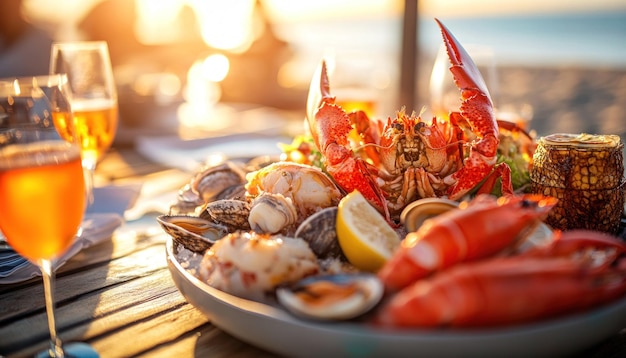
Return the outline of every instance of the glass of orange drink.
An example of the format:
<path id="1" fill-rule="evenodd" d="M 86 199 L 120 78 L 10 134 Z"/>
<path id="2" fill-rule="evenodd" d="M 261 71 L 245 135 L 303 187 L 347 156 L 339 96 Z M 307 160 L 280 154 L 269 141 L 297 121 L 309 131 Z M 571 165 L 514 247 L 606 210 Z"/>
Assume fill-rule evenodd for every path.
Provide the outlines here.
<path id="1" fill-rule="evenodd" d="M 56 118 L 71 113 L 67 76 L 60 75 L 7 79 L 0 79 L 0 229 L 11 248 L 40 268 L 43 278 L 46 308 L 50 333 L 50 347 L 46 353 L 51 356 L 61 356 L 65 353 L 56 332 L 53 291 L 54 285 L 54 261 L 70 247 L 81 224 L 86 205 L 86 195 L 84 175 L 81 164 L 80 147 L 74 142 L 63 139 L 59 133 Z M 84 344 L 70 344 L 69 349 L 90 347 Z"/>
<path id="2" fill-rule="evenodd" d="M 64 138 L 68 139 L 75 137 L 81 148 L 82 164 L 85 170 L 90 203 L 93 199 L 94 173 L 98 163 L 111 146 L 114 140 L 118 124 L 118 108 L 117 95 L 107 43 L 103 41 L 77 41 L 53 43 L 51 51 L 50 74 L 61 73 L 67 74 L 73 97 L 72 101 L 73 117 L 66 116 L 64 120 L 59 120 L 61 134 Z M 71 119 L 72 126 L 67 125 Z"/>

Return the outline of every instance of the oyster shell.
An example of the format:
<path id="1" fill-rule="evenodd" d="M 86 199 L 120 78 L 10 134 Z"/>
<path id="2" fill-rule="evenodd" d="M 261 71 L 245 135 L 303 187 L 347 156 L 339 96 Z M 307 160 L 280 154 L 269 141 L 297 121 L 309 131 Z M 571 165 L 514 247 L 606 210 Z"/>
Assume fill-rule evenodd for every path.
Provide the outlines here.
<path id="1" fill-rule="evenodd" d="M 284 307 L 293 314 L 303 318 L 318 320 L 349 320 L 365 314 L 377 305 L 383 297 L 384 290 L 383 285 L 376 275 L 360 273 L 354 274 L 320 275 L 306 278 L 291 286 L 280 287 L 276 291 L 277 300 Z"/>
<path id="2" fill-rule="evenodd" d="M 192 184 L 188 183 L 178 190 L 177 195 L 177 202 L 170 206 L 170 214 L 183 215 L 190 215 L 194 214 L 198 207 L 204 204 L 204 202 L 198 193 L 191 189 L 191 185 Z"/>
<path id="3" fill-rule="evenodd" d="M 298 227 L 294 235 L 296 237 L 301 238 L 307 242 L 315 254 L 321 259 L 330 258 L 344 258 L 343 253 L 338 241 L 336 229 L 336 222 L 338 207 L 330 207 L 321 210 L 305 219 Z"/>
<path id="4" fill-rule="evenodd" d="M 199 217 L 182 215 L 162 215 L 156 218 L 163 230 L 171 236 L 177 243 L 181 244 L 191 251 L 202 252 L 209 248 L 218 240 L 227 234 L 227 228 L 224 226 Z"/>

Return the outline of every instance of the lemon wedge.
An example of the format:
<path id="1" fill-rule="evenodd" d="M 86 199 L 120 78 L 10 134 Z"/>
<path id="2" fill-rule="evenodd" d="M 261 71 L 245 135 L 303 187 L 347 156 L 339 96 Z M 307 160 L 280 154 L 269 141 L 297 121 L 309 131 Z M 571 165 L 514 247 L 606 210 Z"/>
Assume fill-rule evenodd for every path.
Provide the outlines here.
<path id="1" fill-rule="evenodd" d="M 360 270 L 376 273 L 392 255 L 399 246 L 400 242 L 399 236 L 389 225 L 384 218 L 364 197 L 360 192 L 354 191 L 341 199 L 339 204 L 336 223 L 338 240 L 343 252 L 350 263 Z"/>

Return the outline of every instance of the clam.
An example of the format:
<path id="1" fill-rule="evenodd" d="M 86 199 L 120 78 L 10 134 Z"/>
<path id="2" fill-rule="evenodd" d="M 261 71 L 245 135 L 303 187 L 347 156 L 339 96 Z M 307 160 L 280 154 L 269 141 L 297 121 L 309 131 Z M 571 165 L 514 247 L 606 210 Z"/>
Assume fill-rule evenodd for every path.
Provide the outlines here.
<path id="1" fill-rule="evenodd" d="M 382 298 L 384 291 L 382 282 L 373 274 L 358 273 L 360 274 L 319 275 L 306 278 L 291 286 L 280 287 L 276 291 L 277 301 L 291 313 L 302 318 L 331 321 L 336 320 L 349 320 L 365 314 L 377 305 Z"/>
<path id="2" fill-rule="evenodd" d="M 200 217 L 181 215 L 162 215 L 156 218 L 163 230 L 171 236 L 177 243 L 181 244 L 191 251 L 199 252 L 203 252 L 214 244 L 218 240 L 227 234 L 227 228 L 223 225 L 217 224 L 209 220 Z"/>
<path id="3" fill-rule="evenodd" d="M 336 226 L 336 222 L 338 207 L 330 207 L 321 210 L 305 219 L 298 227 L 294 235 L 295 237 L 300 238 L 307 242 L 316 256 L 322 259 L 329 258 L 342 258 L 343 254 L 337 238 Z"/>
<path id="4" fill-rule="evenodd" d="M 256 232 L 261 233 L 274 234 L 288 230 L 290 226 L 294 225 L 298 219 L 297 211 L 290 198 L 287 198 L 281 194 L 263 193 L 255 198 L 252 204 L 248 219 L 251 228 Z"/>
<path id="5" fill-rule="evenodd" d="M 451 200 L 440 198 L 423 198 L 415 201 L 406 206 L 403 210 L 400 217 L 401 222 L 405 227 L 408 232 L 416 231 L 423 223 L 427 219 L 438 215 L 450 210 L 458 207 L 459 203 Z"/>
<path id="6" fill-rule="evenodd" d="M 217 200 L 237 200 L 246 201 L 246 191 L 244 183 L 232 185 L 227 187 L 218 194 L 215 198 Z"/>
<path id="7" fill-rule="evenodd" d="M 250 230 L 250 226 L 248 222 L 248 217 L 250 213 L 250 205 L 247 201 L 224 199 L 210 202 L 205 205 L 200 217 L 215 222 L 219 223 L 227 227 L 228 232 L 233 232 L 239 230 Z"/>
<path id="8" fill-rule="evenodd" d="M 219 165 L 207 168 L 195 175 L 191 182 L 191 189 L 197 193 L 198 193 L 205 203 L 212 201 L 221 192 L 225 189 L 233 185 L 241 184 L 245 183 L 245 176 L 246 174 L 239 164 L 229 161 L 227 161 Z"/>

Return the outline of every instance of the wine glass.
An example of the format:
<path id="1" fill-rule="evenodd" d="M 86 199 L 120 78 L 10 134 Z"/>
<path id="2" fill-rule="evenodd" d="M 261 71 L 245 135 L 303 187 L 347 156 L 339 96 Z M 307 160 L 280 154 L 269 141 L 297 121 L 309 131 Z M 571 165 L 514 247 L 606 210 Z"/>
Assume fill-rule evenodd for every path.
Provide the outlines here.
<path id="1" fill-rule="evenodd" d="M 347 112 L 358 110 L 365 112 L 369 118 L 374 118 L 380 109 L 379 100 L 382 94 L 378 87 L 380 81 L 381 73 L 375 59 L 371 56 L 367 56 L 357 51 L 345 51 L 337 55 L 331 49 L 327 49 L 325 57 L 332 94 L 336 97 L 336 104 L 340 106 Z"/>
<path id="2" fill-rule="evenodd" d="M 113 143 L 118 123 L 118 109 L 117 96 L 110 59 L 107 43 L 103 41 L 80 41 L 72 42 L 53 43 L 51 53 L 50 74 L 59 73 L 67 73 L 69 83 L 73 96 L 72 102 L 73 116 L 73 133 L 62 127 L 61 133 L 66 138 L 76 136 L 82 152 L 82 164 L 87 173 L 86 178 L 90 204 L 93 200 L 94 175 L 97 164 Z"/>
<path id="3" fill-rule="evenodd" d="M 54 261 L 70 247 L 81 223 L 86 205 L 86 195 L 83 170 L 81 166 L 80 149 L 76 143 L 64 140 L 59 134 L 56 120 L 71 117 L 67 77 L 63 75 L 0 79 L 0 213 L 0 228 L 10 246 L 18 253 L 39 267 L 42 273 L 50 339 L 49 351 L 43 353 L 52 356 L 62 356 L 70 350 L 74 353 L 96 352 L 86 344 L 74 343 L 63 348 L 56 332 L 54 309 Z"/>
<path id="4" fill-rule="evenodd" d="M 446 49 L 445 45 L 442 44 L 439 49 L 434 62 L 430 80 L 430 103 L 432 114 L 438 118 L 447 118 L 450 111 L 458 111 L 461 103 L 461 94 L 454 81 L 452 74 L 449 69 L 451 66 Z M 495 107 L 498 91 L 497 85 L 498 85 L 495 56 L 493 51 L 489 46 L 469 44 L 464 47 L 478 68 L 484 80 Z"/>

